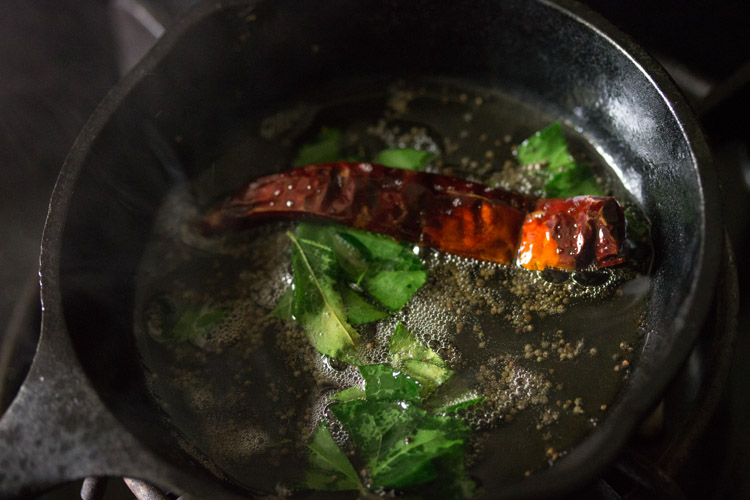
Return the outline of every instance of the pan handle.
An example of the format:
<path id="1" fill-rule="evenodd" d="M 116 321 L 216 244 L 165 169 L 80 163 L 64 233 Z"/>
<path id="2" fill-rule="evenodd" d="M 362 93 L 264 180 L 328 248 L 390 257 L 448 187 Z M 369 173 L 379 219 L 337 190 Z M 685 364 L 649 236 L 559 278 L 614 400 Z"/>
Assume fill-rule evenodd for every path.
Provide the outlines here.
<path id="1" fill-rule="evenodd" d="M 142 476 L 144 471 L 157 471 L 162 468 L 153 455 L 122 427 L 101 401 L 78 363 L 71 346 L 59 328 L 43 328 L 36 354 L 28 375 L 11 405 L 0 419 L 0 498 L 24 498 L 63 483 L 93 475 Z"/>

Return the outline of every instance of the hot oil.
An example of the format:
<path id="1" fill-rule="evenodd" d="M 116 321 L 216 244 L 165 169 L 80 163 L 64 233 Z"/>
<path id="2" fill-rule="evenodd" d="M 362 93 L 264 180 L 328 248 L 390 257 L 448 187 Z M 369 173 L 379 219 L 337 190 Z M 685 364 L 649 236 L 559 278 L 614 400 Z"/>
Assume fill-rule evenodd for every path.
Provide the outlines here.
<path id="1" fill-rule="evenodd" d="M 321 419 L 328 419 L 336 442 L 346 449 L 347 436 L 326 410 L 330 393 L 362 383 L 356 369 L 316 353 L 297 324 L 272 317 L 271 312 L 292 281 L 289 237 L 294 223 L 271 223 L 220 238 L 203 238 L 192 226 L 201 213 L 195 198 L 202 185 L 177 187 L 163 204 L 138 280 L 137 338 L 153 394 L 187 452 L 219 474 L 259 492 L 290 492 L 303 476 L 311 434 Z M 649 285 L 648 278 L 627 269 L 600 272 L 591 280 L 564 274 L 551 276 L 516 268 L 474 261 L 423 249 L 419 252 L 430 272 L 428 282 L 402 310 L 381 321 L 361 326 L 362 356 L 371 363 L 386 362 L 390 337 L 398 320 L 441 356 L 466 386 L 487 398 L 487 404 L 464 415 L 474 430 L 467 461 L 471 478 L 491 492 L 494 485 L 516 480 L 553 464 L 604 419 L 635 359 L 642 336 L 638 324 Z M 344 156 L 370 158 L 384 148 L 411 147 L 439 153 L 428 169 L 537 195 L 541 187 L 533 167 L 519 168 L 512 159 L 513 144 L 554 120 L 513 99 L 489 90 L 447 83 L 364 85 L 358 82 L 343 90 L 339 87 L 313 95 L 261 123 L 256 132 L 263 140 L 263 158 L 277 150 L 276 169 L 286 168 L 301 144 L 314 138 L 323 127 L 343 129 Z M 181 303 L 228 312 L 187 342 L 169 342 L 169 321 L 159 320 L 166 310 L 179 310 Z M 594 164 L 603 186 L 627 203 L 627 194 L 601 164 Z M 593 163 L 597 159 L 581 139 L 569 133 L 575 147 Z M 261 139 L 254 137 L 235 148 L 247 155 Z M 211 191 L 230 192 L 238 185 L 210 186 Z M 212 171 L 211 179 L 237 177 Z M 225 163 L 223 168 L 238 169 L 245 163 Z"/>

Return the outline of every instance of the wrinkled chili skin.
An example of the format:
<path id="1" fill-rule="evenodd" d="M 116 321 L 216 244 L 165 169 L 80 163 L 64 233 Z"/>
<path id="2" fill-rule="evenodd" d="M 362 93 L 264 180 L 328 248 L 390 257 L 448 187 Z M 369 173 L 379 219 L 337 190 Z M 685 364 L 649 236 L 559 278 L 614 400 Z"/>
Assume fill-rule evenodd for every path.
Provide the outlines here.
<path id="1" fill-rule="evenodd" d="M 534 210 L 527 215 L 524 222 L 518 256 L 518 263 L 530 270 L 543 270 L 547 268 L 566 270 L 583 269 L 589 267 L 605 267 L 621 264 L 623 260 L 620 250 L 624 235 L 625 220 L 622 211 L 614 198 L 595 196 L 579 196 L 565 199 L 539 199 Z"/>
<path id="2" fill-rule="evenodd" d="M 601 267 L 615 263 L 624 232 L 624 218 L 615 198 L 588 196 L 565 199 L 535 199 L 450 176 L 392 168 L 363 162 L 336 162 L 306 166 L 260 178 L 240 189 L 221 206 L 203 218 L 199 225 L 203 234 L 215 234 L 244 227 L 263 219 L 308 219 L 334 222 L 392 237 L 465 257 L 505 264 L 512 264 L 518 255 L 520 263 L 529 269 L 579 269 L 593 265 Z M 603 211 L 615 225 L 610 227 Z M 601 231 L 607 234 L 602 238 L 598 237 Z"/>

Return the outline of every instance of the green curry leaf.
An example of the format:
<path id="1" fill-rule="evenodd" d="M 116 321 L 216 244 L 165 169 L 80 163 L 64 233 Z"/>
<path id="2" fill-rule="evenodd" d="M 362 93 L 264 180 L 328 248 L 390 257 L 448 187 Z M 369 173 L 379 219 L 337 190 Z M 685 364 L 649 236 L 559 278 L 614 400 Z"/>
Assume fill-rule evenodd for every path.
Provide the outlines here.
<path id="1" fill-rule="evenodd" d="M 443 476 L 452 492 L 464 491 L 453 496 L 465 499 L 473 489 L 473 483 L 465 477 L 464 464 L 465 441 L 470 433 L 470 428 L 462 419 L 429 413 L 422 408 L 421 384 L 403 370 L 384 364 L 359 366 L 359 370 L 365 382 L 365 388 L 352 387 L 337 394 L 331 399 L 338 402 L 329 408 L 347 431 L 359 457 L 368 467 L 373 487 L 400 488 L 418 486 Z M 422 362 L 410 356 L 424 356 L 438 364 L 444 363 L 433 351 L 422 345 L 400 324 L 391 344 L 403 361 Z"/>
<path id="2" fill-rule="evenodd" d="M 403 306 L 426 281 L 427 273 L 421 262 L 409 248 L 396 242 L 391 238 L 339 226 L 299 223 L 294 234 L 288 233 L 292 243 L 292 261 L 294 284 L 291 290 L 285 293 L 271 314 L 282 319 L 294 319 L 300 322 L 311 343 L 320 353 L 359 365 L 355 352 L 359 344 L 359 335 L 353 327 L 387 317 L 388 310 L 396 310 Z M 363 295 L 363 290 L 370 298 Z"/>
<path id="3" fill-rule="evenodd" d="M 367 401 L 385 401 L 411 403 L 416 403 L 420 401 L 419 388 L 419 384 L 413 379 L 399 372 L 389 365 L 385 364 L 375 364 L 360 366 L 359 370 L 365 381 L 365 393 Z"/>
<path id="4" fill-rule="evenodd" d="M 417 291 L 426 281 L 427 277 L 427 271 L 422 270 L 420 271 L 382 271 L 377 273 L 363 282 L 364 289 L 371 295 L 391 310 L 396 311 L 405 305 Z"/>
<path id="5" fill-rule="evenodd" d="M 390 359 L 393 366 L 419 382 L 421 386 L 420 394 L 424 399 L 428 396 L 439 386 L 446 382 L 454 374 L 436 352 L 420 342 L 414 335 L 409 332 L 403 324 L 399 322 L 390 340 Z"/>
<path id="6" fill-rule="evenodd" d="M 341 294 L 343 301 L 350 323 L 355 326 L 379 320 L 387 316 L 389 314 L 369 302 L 358 293 L 347 286 L 341 288 Z"/>
<path id="7" fill-rule="evenodd" d="M 563 134 L 560 122 L 555 122 L 546 128 L 537 132 L 533 135 L 522 142 L 516 149 L 516 155 L 521 165 L 536 164 L 544 164 L 553 173 L 559 171 L 559 168 L 573 162 L 573 159 L 568 150 L 566 141 Z"/>
<path id="8" fill-rule="evenodd" d="M 405 326 L 399 322 L 395 329 L 390 341 L 389 349 L 392 363 L 395 367 L 399 368 L 405 360 L 411 359 L 426 362 L 430 362 L 438 366 L 444 367 L 445 363 L 436 352 L 419 341 L 416 336 L 409 332 Z"/>
<path id="9" fill-rule="evenodd" d="M 357 248 L 359 252 L 375 266 L 375 273 L 379 270 L 418 270 L 423 269 L 423 264 L 413 250 L 413 246 L 396 242 L 391 237 L 342 226 L 336 226 L 336 232 Z"/>
<path id="10" fill-rule="evenodd" d="M 486 399 L 485 397 L 473 397 L 449 405 L 436 410 L 435 413 L 444 415 L 452 413 L 457 413 L 462 410 L 466 410 L 468 409 L 485 403 Z"/>
<path id="11" fill-rule="evenodd" d="M 541 174 L 545 177 L 544 192 L 545 197 L 569 197 L 581 195 L 599 195 L 603 194 L 590 167 L 574 160 L 569 151 L 560 123 L 556 122 L 536 133 L 521 143 L 516 150 L 517 158 L 522 165 L 535 164 L 542 164 Z"/>
<path id="12" fill-rule="evenodd" d="M 464 449 L 464 439 L 469 435 L 469 429 L 457 420 L 446 418 L 423 415 L 415 431 L 407 432 L 405 427 L 390 430 L 399 437 L 389 436 L 388 441 L 391 445 L 375 458 L 369 461 L 370 470 L 374 486 L 399 488 L 426 483 L 437 478 L 438 472 L 436 461 L 450 457 L 463 457 Z"/>
<path id="13" fill-rule="evenodd" d="M 285 320 L 294 320 L 292 310 L 294 302 L 294 289 L 290 286 L 282 295 L 279 299 L 275 308 L 271 311 L 270 316 Z"/>
<path id="14" fill-rule="evenodd" d="M 604 195 L 598 184 L 591 170 L 587 165 L 579 163 L 571 163 L 559 168 L 559 172 L 552 175 L 551 177 L 544 185 L 545 196 L 552 198 L 562 198 L 583 195 Z"/>
<path id="15" fill-rule="evenodd" d="M 162 308 L 162 320 L 164 338 L 160 340 L 170 343 L 177 344 L 192 340 L 207 333 L 211 327 L 219 321 L 229 312 L 229 308 L 218 308 L 207 305 L 195 306 L 187 304 L 181 304 L 176 307 L 176 310 L 166 307 Z"/>
<path id="16" fill-rule="evenodd" d="M 358 241 L 345 232 L 341 232 L 329 228 L 330 244 L 336 255 L 337 261 L 343 272 L 350 282 L 359 286 L 366 273 L 370 266 L 370 252 Z"/>
<path id="17" fill-rule="evenodd" d="M 449 382 L 442 385 L 432 394 L 425 401 L 425 407 L 429 409 L 434 414 L 439 414 L 443 415 L 461 410 L 477 404 L 481 404 L 484 398 L 480 396 L 478 392 L 467 384 L 466 380 L 459 376 L 453 376 Z"/>
<path id="18" fill-rule="evenodd" d="M 292 242 L 292 263 L 294 274 L 294 298 L 292 306 L 293 317 L 302 325 L 311 344 L 320 352 L 331 357 L 350 362 L 357 362 L 355 353 L 360 341 L 360 337 L 356 330 L 348 323 L 342 298 L 335 288 L 335 282 L 332 277 L 335 257 L 330 249 L 314 241 L 299 238 L 291 233 L 287 233 Z"/>
<path id="19" fill-rule="evenodd" d="M 418 256 L 414 254 L 411 246 L 399 243 L 387 236 L 367 232 L 351 228 L 339 227 L 335 233 L 340 239 L 349 243 L 349 250 L 344 257 L 339 254 L 339 262 L 345 261 L 350 263 L 345 267 L 356 270 L 352 273 L 348 273 L 349 279 L 358 284 L 370 295 L 393 312 L 405 305 L 426 281 L 427 272 Z M 355 266 L 355 262 L 366 263 Z"/>
<path id="20" fill-rule="evenodd" d="M 381 151 L 373 158 L 373 163 L 380 164 L 388 167 L 399 168 L 409 170 L 424 171 L 426 166 L 437 156 L 433 152 L 404 148 L 400 149 L 389 149 Z"/>
<path id="21" fill-rule="evenodd" d="M 378 457 L 380 453 L 386 438 L 394 434 L 407 434 L 413 430 L 413 421 L 427 413 L 413 405 L 407 405 L 401 406 L 398 402 L 382 401 L 352 400 L 348 402 L 332 405 L 330 410 L 346 429 L 353 442 L 358 455 L 365 461 Z"/>
<path id="22" fill-rule="evenodd" d="M 300 223 L 297 228 L 296 234 L 298 238 L 313 242 L 333 256 L 336 266 L 329 266 L 329 274 L 340 283 L 356 285 L 389 310 L 394 311 L 403 307 L 426 281 L 427 273 L 420 259 L 414 253 L 411 247 L 394 241 L 391 237 L 336 225 L 323 225 Z M 349 305 L 357 304 L 361 307 L 356 311 L 351 323 L 358 324 L 382 318 L 385 314 L 376 314 L 375 308 L 368 308 L 349 293 L 345 298 Z"/>
<path id="23" fill-rule="evenodd" d="M 313 164 L 337 161 L 341 159 L 342 149 L 342 132 L 337 129 L 323 129 L 313 142 L 303 145 L 300 149 L 297 156 L 292 163 L 294 167 L 298 167 Z"/>
<path id="24" fill-rule="evenodd" d="M 365 390 L 361 387 L 357 386 L 353 386 L 343 390 L 336 393 L 331 396 L 331 401 L 343 403 L 356 400 L 365 400 Z"/>
<path id="25" fill-rule="evenodd" d="M 429 396 L 436 388 L 449 380 L 452 376 L 454 372 L 444 367 L 431 362 L 414 359 L 406 359 L 401 368 L 403 372 L 420 382 L 422 388 L 420 393 L 424 397 Z"/>
<path id="26" fill-rule="evenodd" d="M 407 404 L 402 401 L 391 401 L 384 399 L 374 401 L 368 400 L 357 400 L 331 406 L 331 410 L 349 433 L 359 456 L 368 466 L 374 487 L 387 487 L 398 488 L 423 484 L 437 478 L 439 462 L 449 459 L 462 464 L 465 442 L 470 430 L 463 421 L 449 417 L 432 416 L 414 404 Z M 461 465 L 453 474 L 464 474 Z"/>
<path id="27" fill-rule="evenodd" d="M 316 430 L 313 440 L 308 446 L 310 450 L 309 459 L 310 466 L 306 474 L 303 486 L 310 489 L 331 491 L 332 490 L 361 490 L 362 486 L 358 475 L 347 457 L 336 444 L 325 424 L 320 424 Z"/>

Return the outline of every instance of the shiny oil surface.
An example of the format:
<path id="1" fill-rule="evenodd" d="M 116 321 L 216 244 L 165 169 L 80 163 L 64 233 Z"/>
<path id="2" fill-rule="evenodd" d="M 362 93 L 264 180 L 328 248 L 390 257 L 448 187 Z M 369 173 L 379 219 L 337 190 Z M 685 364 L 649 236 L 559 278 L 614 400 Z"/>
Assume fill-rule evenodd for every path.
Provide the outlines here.
<path id="1" fill-rule="evenodd" d="M 139 276 L 135 332 L 153 397 L 179 433 L 184 450 L 217 472 L 253 489 L 267 492 L 292 490 L 303 474 L 309 438 L 320 419 L 334 419 L 324 408 L 331 392 L 359 383 L 357 371 L 321 356 L 308 343 L 300 326 L 268 315 L 292 280 L 288 231 L 294 223 L 271 223 L 213 240 L 199 235 L 193 225 L 213 197 L 233 190 L 244 164 L 264 161 L 268 172 L 286 169 L 298 148 L 326 127 L 344 130 L 344 154 L 368 158 L 384 148 L 410 147 L 439 153 L 429 170 L 462 177 L 527 194 L 539 195 L 541 187 L 531 167 L 519 168 L 511 155 L 514 144 L 555 119 L 496 91 L 449 81 L 344 83 L 300 98 L 299 102 L 270 115 L 193 183 L 174 188 L 161 207 Z M 511 482 L 552 465 L 603 420 L 631 367 L 643 336 L 639 324 L 650 280 L 631 268 L 603 271 L 591 281 L 579 276 L 554 276 L 421 250 L 420 254 L 431 273 L 427 283 L 404 309 L 381 321 L 359 327 L 371 362 L 386 362 L 388 341 L 397 321 L 401 321 L 424 342 L 436 349 L 469 387 L 488 399 L 487 406 L 466 416 L 475 431 L 469 450 L 470 473 L 479 485 Z M 203 334 L 177 346 L 166 342 L 159 311 L 183 302 L 229 309 L 229 313 Z M 586 158 L 595 168 L 603 187 L 628 204 L 628 196 L 582 137 L 568 129 L 569 140 L 577 158 Z M 333 434 L 345 449 L 348 439 L 342 430 Z"/>

